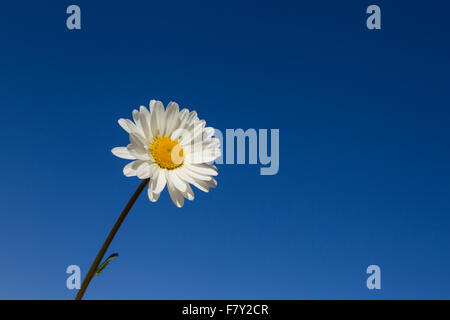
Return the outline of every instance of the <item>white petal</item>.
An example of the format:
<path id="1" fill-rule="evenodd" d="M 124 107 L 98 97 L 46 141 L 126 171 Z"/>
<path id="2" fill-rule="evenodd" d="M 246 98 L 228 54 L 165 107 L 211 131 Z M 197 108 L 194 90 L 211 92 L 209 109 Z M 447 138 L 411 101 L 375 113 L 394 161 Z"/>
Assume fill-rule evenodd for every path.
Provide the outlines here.
<path id="1" fill-rule="evenodd" d="M 186 190 L 186 182 L 182 181 L 176 173 L 175 171 L 168 171 L 168 177 L 175 187 L 182 192 L 185 192 Z"/>
<path id="2" fill-rule="evenodd" d="M 141 106 L 140 109 L 140 114 L 139 121 L 143 131 L 144 135 L 147 140 L 150 140 L 152 136 L 152 134 L 150 131 L 150 114 L 148 110 L 143 106 Z"/>
<path id="3" fill-rule="evenodd" d="M 203 120 L 198 120 L 197 122 L 196 120 L 192 128 L 190 129 L 191 131 L 190 139 L 183 140 L 181 143 L 183 147 L 193 143 L 200 142 L 202 141 L 203 131 L 203 129 L 206 124 L 207 123 Z"/>
<path id="4" fill-rule="evenodd" d="M 188 116 L 186 120 L 187 120 L 187 124 L 190 125 L 192 124 L 199 119 L 197 115 L 197 112 L 195 111 L 191 111 Z"/>
<path id="5" fill-rule="evenodd" d="M 179 114 L 180 118 L 180 119 L 184 124 L 184 122 L 187 118 L 189 114 L 189 110 L 185 108 L 181 110 Z"/>
<path id="6" fill-rule="evenodd" d="M 148 148 L 144 141 L 138 136 L 134 134 L 129 134 L 130 138 L 131 146 L 129 146 L 130 148 L 135 149 L 135 151 L 141 154 L 149 154 Z"/>
<path id="7" fill-rule="evenodd" d="M 131 144 L 130 143 L 127 147 L 128 151 L 138 159 L 141 160 L 153 161 L 153 159 L 149 153 L 147 152 L 143 152 L 139 149 L 136 148 L 135 145 Z"/>
<path id="8" fill-rule="evenodd" d="M 145 179 L 150 178 L 151 174 L 151 167 L 149 163 L 145 161 L 138 167 L 136 171 L 136 175 L 141 179 Z"/>
<path id="9" fill-rule="evenodd" d="M 162 102 L 154 100 L 153 99 L 150 103 L 151 113 L 151 128 L 153 137 L 157 137 L 164 132 L 164 108 Z"/>
<path id="10" fill-rule="evenodd" d="M 205 163 L 213 161 L 219 157 L 220 157 L 221 153 L 220 149 L 216 148 L 213 149 L 209 148 L 207 149 L 202 151 L 196 152 L 186 152 L 185 161 L 189 163 L 190 164 L 198 164 Z"/>
<path id="11" fill-rule="evenodd" d="M 204 127 L 203 138 L 204 140 L 205 138 L 205 140 L 212 137 L 215 133 L 215 129 L 211 127 L 206 127 L 205 129 Z"/>
<path id="12" fill-rule="evenodd" d="M 157 178 L 157 173 L 159 169 L 159 166 L 155 163 L 151 163 L 150 166 L 150 174 L 151 172 L 150 178 Z"/>
<path id="13" fill-rule="evenodd" d="M 134 160 L 138 158 L 130 152 L 127 148 L 128 147 L 116 147 L 111 150 L 111 151 L 114 155 L 120 158 L 132 160 Z"/>
<path id="14" fill-rule="evenodd" d="M 186 169 L 183 167 L 181 167 L 175 170 L 180 179 L 181 179 L 186 182 L 189 183 L 193 184 L 196 183 L 196 179 L 195 179 L 192 177 L 187 173 L 186 174 Z"/>
<path id="15" fill-rule="evenodd" d="M 122 118 L 118 120 L 119 125 L 128 133 L 130 133 L 141 134 L 141 133 L 137 126 L 131 121 L 131 120 Z"/>
<path id="16" fill-rule="evenodd" d="M 205 192 L 209 192 L 210 187 L 211 188 L 215 188 L 217 185 L 217 181 L 214 179 L 213 179 L 209 181 L 203 181 L 199 180 L 194 184 L 193 185 L 197 187 L 199 189 Z"/>
<path id="17" fill-rule="evenodd" d="M 143 133 L 139 118 L 140 118 L 140 112 L 138 110 L 134 109 L 132 112 L 132 114 L 133 120 L 136 126 L 141 133 Z"/>
<path id="18" fill-rule="evenodd" d="M 210 138 L 205 140 L 197 142 L 193 144 L 189 144 L 184 146 L 183 147 L 186 152 L 187 153 L 191 153 L 200 154 L 206 152 L 214 152 L 216 151 L 212 149 L 218 149 L 220 146 L 220 140 L 216 138 Z"/>
<path id="19" fill-rule="evenodd" d="M 153 193 L 161 193 L 164 188 L 166 184 L 166 176 L 165 171 L 167 171 L 163 169 L 159 169 L 157 172 L 157 175 L 153 177 L 152 190 Z"/>
<path id="20" fill-rule="evenodd" d="M 189 164 L 185 164 L 183 167 L 185 168 L 184 173 L 197 180 L 209 181 L 214 178 L 208 175 L 204 175 L 197 172 L 191 169 Z"/>
<path id="21" fill-rule="evenodd" d="M 207 193 L 208 191 L 209 193 L 209 187 L 202 186 L 204 185 L 199 183 L 198 183 L 194 183 L 192 184 L 200 190 Z"/>
<path id="22" fill-rule="evenodd" d="M 175 140 L 179 142 L 181 146 L 181 142 L 189 138 L 191 134 L 191 133 L 189 130 L 181 128 L 177 128 L 171 133 L 170 138 L 173 140 Z"/>
<path id="23" fill-rule="evenodd" d="M 153 193 L 151 190 L 150 185 L 148 188 L 148 195 L 149 199 L 151 202 L 155 202 L 159 199 L 160 193 Z"/>
<path id="24" fill-rule="evenodd" d="M 187 189 L 183 194 L 183 196 L 189 200 L 194 200 L 194 193 L 191 187 L 189 186 L 191 185 L 187 185 Z"/>
<path id="25" fill-rule="evenodd" d="M 137 170 L 139 167 L 144 161 L 142 160 L 136 160 L 134 161 L 129 163 L 123 168 L 123 172 L 125 176 L 129 177 L 136 176 L 137 174 Z"/>
<path id="26" fill-rule="evenodd" d="M 164 136 L 170 136 L 175 128 L 178 127 L 179 123 L 179 108 L 178 104 L 174 102 L 170 102 L 167 107 L 165 114 L 165 122 L 166 124 Z"/>
<path id="27" fill-rule="evenodd" d="M 182 207 L 184 204 L 184 197 L 182 193 L 168 180 L 168 188 L 169 194 L 174 204 L 178 207 Z"/>
<path id="28" fill-rule="evenodd" d="M 189 165 L 189 167 L 191 170 L 204 175 L 216 176 L 218 175 L 218 171 L 216 166 L 210 164 L 204 163 L 202 164 L 193 164 Z"/>

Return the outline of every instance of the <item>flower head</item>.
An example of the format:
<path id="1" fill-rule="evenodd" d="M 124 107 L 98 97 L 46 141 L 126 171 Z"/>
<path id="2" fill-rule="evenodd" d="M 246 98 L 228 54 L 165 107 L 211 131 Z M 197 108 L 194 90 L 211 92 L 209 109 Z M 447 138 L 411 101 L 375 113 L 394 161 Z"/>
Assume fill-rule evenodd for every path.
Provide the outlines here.
<path id="1" fill-rule="evenodd" d="M 117 147 L 112 149 L 112 153 L 118 157 L 126 159 L 134 160 L 124 167 L 123 172 L 126 177 L 136 176 L 141 179 L 150 179 L 148 190 L 149 199 L 153 202 L 158 200 L 160 194 L 167 185 L 170 196 L 174 204 L 179 207 L 183 206 L 185 198 L 193 201 L 194 197 L 190 184 L 205 192 L 217 186 L 217 181 L 212 177 L 218 174 L 217 168 L 210 163 L 221 155 L 219 139 L 213 137 L 214 129 L 210 127 L 205 127 L 206 122 L 198 118 L 196 112 L 185 109 L 179 110 L 178 104 L 174 102 L 168 103 L 166 111 L 161 101 L 150 100 L 150 110 L 143 106 L 139 110 L 132 110 L 133 121 L 126 119 L 119 119 L 119 124 L 125 131 L 129 133 L 130 143 L 127 147 Z"/>

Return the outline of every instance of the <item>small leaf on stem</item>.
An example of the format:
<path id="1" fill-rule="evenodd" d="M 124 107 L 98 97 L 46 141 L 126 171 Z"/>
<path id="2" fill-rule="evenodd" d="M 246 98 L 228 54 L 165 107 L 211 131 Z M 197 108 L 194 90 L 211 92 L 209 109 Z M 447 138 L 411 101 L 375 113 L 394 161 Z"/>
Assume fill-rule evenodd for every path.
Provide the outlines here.
<path id="1" fill-rule="evenodd" d="M 100 273 L 109 263 L 111 261 L 117 257 L 118 257 L 118 253 L 113 253 L 99 266 L 94 275 L 94 276 L 100 274 Z"/>

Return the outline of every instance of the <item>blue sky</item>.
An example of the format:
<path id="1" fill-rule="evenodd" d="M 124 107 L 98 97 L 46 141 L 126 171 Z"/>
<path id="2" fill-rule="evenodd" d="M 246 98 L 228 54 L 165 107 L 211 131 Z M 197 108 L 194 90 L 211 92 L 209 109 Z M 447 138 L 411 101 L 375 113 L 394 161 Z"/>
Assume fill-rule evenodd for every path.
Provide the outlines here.
<path id="1" fill-rule="evenodd" d="M 107 252 L 120 255 L 88 288 L 85 299 L 379 299 L 450 298 L 450 207 L 449 50 L 449 5 L 440 0 L 432 4 L 415 1 L 226 1 L 80 1 L 9 2 L 0 12 L 0 132 L 2 144 L 0 191 L 0 299 L 73 299 L 76 293 L 66 288 L 66 266 L 78 264 L 84 276 L 104 239 L 140 180 L 123 176 L 122 168 L 127 162 L 111 155 L 110 148 L 128 143 L 128 137 L 116 122 L 120 117 L 130 117 L 132 109 L 156 99 L 194 109 L 215 128 L 280 128 L 280 170 L 276 176 L 260 176 L 259 165 L 219 165 L 218 187 L 207 194 L 197 190 L 195 201 L 178 210 L 171 202 L 166 190 L 157 203 L 150 203 L 144 194 L 138 201 Z M 66 27 L 66 7 L 72 3 L 82 7 L 82 30 L 69 32 Z M 365 27 L 366 7 L 378 3 L 382 13 L 382 30 L 370 31 Z M 367 290 L 365 269 L 373 263 L 381 267 L 381 291 Z"/>

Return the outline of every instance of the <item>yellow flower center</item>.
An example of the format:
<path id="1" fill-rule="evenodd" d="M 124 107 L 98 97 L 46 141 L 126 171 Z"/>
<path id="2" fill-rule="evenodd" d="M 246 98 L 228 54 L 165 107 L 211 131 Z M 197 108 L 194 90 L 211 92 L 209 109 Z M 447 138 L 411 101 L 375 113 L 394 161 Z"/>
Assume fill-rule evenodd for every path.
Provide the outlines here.
<path id="1" fill-rule="evenodd" d="M 154 140 L 150 145 L 150 152 L 159 167 L 171 170 L 180 167 L 183 163 L 184 160 L 183 149 L 179 143 L 175 141 L 168 137 L 159 137 Z"/>

